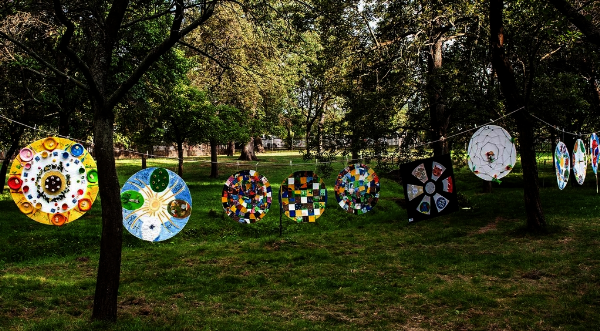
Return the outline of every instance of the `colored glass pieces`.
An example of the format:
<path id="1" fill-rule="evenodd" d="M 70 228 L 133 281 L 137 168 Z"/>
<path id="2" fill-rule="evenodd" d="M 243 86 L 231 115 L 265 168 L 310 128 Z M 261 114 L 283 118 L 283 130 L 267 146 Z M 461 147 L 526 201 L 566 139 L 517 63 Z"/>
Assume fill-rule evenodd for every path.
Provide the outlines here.
<path id="1" fill-rule="evenodd" d="M 410 222 L 433 217 L 448 213 L 456 210 L 458 206 L 454 184 L 452 165 L 449 154 L 444 156 L 420 160 L 401 165 L 400 173 L 401 172 L 405 194 L 407 201 L 407 211 Z"/>
<path id="2" fill-rule="evenodd" d="M 337 178 L 334 189 L 338 203 L 341 207 L 349 213 L 358 214 L 363 214 L 371 210 L 377 203 L 379 196 L 380 186 L 379 179 L 375 172 L 367 166 L 363 164 L 354 164 L 348 166 L 340 172 Z"/>
<path id="3" fill-rule="evenodd" d="M 187 223 L 192 211 L 192 200 L 189 189 L 183 179 L 173 172 L 162 168 L 148 168 L 137 172 L 126 181 L 121 190 L 121 198 L 124 227 L 133 235 L 143 240 L 156 242 L 170 239 L 182 230 Z"/>
<path id="4" fill-rule="evenodd" d="M 598 164 L 600 157 L 600 140 L 597 134 L 596 133 L 592 133 L 590 139 L 590 156 L 592 168 L 594 172 L 594 174 L 597 174 Z"/>
<path id="5" fill-rule="evenodd" d="M 574 174 L 577 181 L 579 185 L 583 185 L 585 178 L 586 174 L 587 162 L 587 158 L 586 151 L 584 143 L 581 139 L 577 139 L 574 146 L 572 156 L 572 165 Z"/>
<path id="6" fill-rule="evenodd" d="M 560 190 L 564 189 L 568 181 L 570 172 L 570 158 L 568 150 L 566 146 L 563 142 L 558 142 L 555 150 L 554 157 L 554 161 L 558 186 Z"/>
<path id="7" fill-rule="evenodd" d="M 272 200 L 272 190 L 267 178 L 252 170 L 244 170 L 229 177 L 223 188 L 222 197 L 223 208 L 228 216 L 241 223 L 255 223 L 264 217 L 269 210 Z"/>
<path id="8" fill-rule="evenodd" d="M 311 171 L 297 171 L 292 174 L 281 184 L 279 194 L 281 208 L 286 216 L 294 220 L 299 223 L 304 222 L 314 222 L 324 213 L 327 200 L 327 191 L 324 182 L 319 178 L 317 174 Z"/>
<path id="9" fill-rule="evenodd" d="M 512 138 L 508 132 L 501 127 L 493 125 L 488 125 L 481 128 L 474 133 L 470 141 L 468 149 L 468 165 L 472 172 L 479 177 L 487 181 L 491 181 L 498 180 L 508 174 L 512 169 L 516 161 L 516 151 Z"/>
<path id="10" fill-rule="evenodd" d="M 11 195 L 21 212 L 38 222 L 51 225 L 63 225 L 77 219 L 90 209 L 98 193 L 98 187 L 97 180 L 90 182 L 86 176 L 90 173 L 96 173 L 96 164 L 91 156 L 83 146 L 68 139 L 53 137 L 48 137 L 34 142 L 19 151 L 12 164 L 9 174 L 8 185 L 11 191 Z M 79 153 L 71 153 L 75 145 L 81 146 Z"/>

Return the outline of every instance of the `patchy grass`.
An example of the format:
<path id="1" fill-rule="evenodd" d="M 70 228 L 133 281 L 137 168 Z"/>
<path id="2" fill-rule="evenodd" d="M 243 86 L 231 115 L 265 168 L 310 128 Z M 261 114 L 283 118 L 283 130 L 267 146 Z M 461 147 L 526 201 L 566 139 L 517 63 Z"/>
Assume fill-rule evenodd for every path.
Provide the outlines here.
<path id="1" fill-rule="evenodd" d="M 532 236 L 524 231 L 525 222 L 521 175 L 518 167 L 488 194 L 481 194 L 481 182 L 465 169 L 457 170 L 457 186 L 471 207 L 443 217 L 409 225 L 404 211 L 394 201 L 403 195 L 401 187 L 390 180 L 382 179 L 382 197 L 374 211 L 362 216 L 348 215 L 336 206 L 332 178 L 327 179 L 329 202 L 325 213 L 316 224 L 296 224 L 290 220 L 283 219 L 283 235 L 279 237 L 279 214 L 277 203 L 261 222 L 246 226 L 231 221 L 223 214 L 219 199 L 224 180 L 237 170 L 257 167 L 255 163 L 239 163 L 229 157 L 220 159 L 232 163 L 222 168 L 220 179 L 209 179 L 208 163 L 186 161 L 184 178 L 192 191 L 194 212 L 185 229 L 171 240 L 160 243 L 142 242 L 125 231 L 119 302 L 119 321 L 115 324 L 91 323 L 90 319 L 94 293 L 100 233 L 100 203 L 80 220 L 59 228 L 38 224 L 21 215 L 8 194 L 0 196 L 2 230 L 0 237 L 0 329 L 16 330 L 456 330 L 590 330 L 600 325 L 599 245 L 600 217 L 593 173 L 583 186 L 568 186 L 563 192 L 557 189 L 552 169 L 541 168 L 543 206 L 549 225 L 549 234 Z M 299 156 L 273 152 L 264 156 L 257 169 L 271 181 L 275 193 L 280 183 L 291 172 L 304 169 L 280 164 L 303 163 Z M 118 161 L 119 176 L 122 183 L 140 167 L 138 161 Z M 170 160 L 149 160 L 149 166 L 162 166 L 174 170 L 176 165 Z"/>

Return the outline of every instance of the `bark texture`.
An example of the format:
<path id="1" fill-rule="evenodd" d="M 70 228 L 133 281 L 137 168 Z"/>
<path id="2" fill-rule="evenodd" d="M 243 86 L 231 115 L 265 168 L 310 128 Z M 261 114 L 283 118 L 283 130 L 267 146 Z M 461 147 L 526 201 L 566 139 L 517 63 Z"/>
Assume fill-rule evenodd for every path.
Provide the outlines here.
<path id="1" fill-rule="evenodd" d="M 536 155 L 534 147 L 534 136 L 532 118 L 528 115 L 525 109 L 516 112 L 517 129 L 519 136 L 519 145 L 521 157 L 521 162 L 523 170 L 524 190 L 524 200 L 527 217 L 527 228 L 533 232 L 545 231 L 546 223 L 540 201 Z M 503 95 L 506 99 L 508 110 L 513 111 L 519 109 L 524 106 L 524 101 L 517 87 L 516 81 L 512 67 L 508 59 L 505 54 L 504 47 L 503 12 L 504 5 L 503 0 L 491 0 L 489 17 L 490 21 L 490 43 L 492 55 L 492 63 L 498 77 Z"/>

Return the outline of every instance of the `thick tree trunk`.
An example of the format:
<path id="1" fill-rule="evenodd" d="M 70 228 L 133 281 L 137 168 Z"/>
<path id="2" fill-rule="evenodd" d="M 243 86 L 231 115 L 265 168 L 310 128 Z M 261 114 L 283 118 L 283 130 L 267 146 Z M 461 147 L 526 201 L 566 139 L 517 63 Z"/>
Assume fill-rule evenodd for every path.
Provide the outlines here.
<path id="1" fill-rule="evenodd" d="M 250 137 L 249 141 L 244 146 L 242 149 L 241 154 L 239 158 L 239 160 L 253 161 L 257 161 L 258 159 L 255 154 L 254 149 L 254 141 L 255 141 L 253 137 Z"/>
<path id="2" fill-rule="evenodd" d="M 123 221 L 121 208 L 114 208 L 121 205 L 120 194 L 120 186 L 116 170 L 113 146 L 113 129 L 114 117 L 112 109 L 103 109 L 97 102 L 93 102 L 95 115 L 94 130 L 94 146 L 95 156 L 98 168 L 98 177 L 99 191 L 102 210 L 102 232 L 100 246 L 100 255 L 92 318 L 93 320 L 116 321 L 117 315 L 117 301 L 120 277 Z"/>
<path id="3" fill-rule="evenodd" d="M 254 139 L 254 149 L 255 153 L 264 153 L 265 151 L 263 144 L 262 139 L 260 136 L 256 136 Z"/>
<path id="4" fill-rule="evenodd" d="M 482 181 L 482 193 L 492 193 L 492 182 L 490 181 Z"/>
<path id="5" fill-rule="evenodd" d="M 442 49 L 443 43 L 443 38 L 436 33 L 436 36 L 431 40 L 432 44 L 428 57 L 428 75 L 426 88 L 429 101 L 430 124 L 431 128 L 431 140 L 436 142 L 432 144 L 434 156 L 444 155 L 449 153 L 448 142 L 445 140 L 437 141 L 447 136 L 447 130 L 449 123 L 449 117 L 447 113 L 442 94 L 443 84 L 440 75 L 443 62 L 443 53 Z"/>
<path id="6" fill-rule="evenodd" d="M 0 185 L 0 194 L 4 193 L 4 184 L 6 180 L 6 174 L 7 174 L 11 159 L 19 147 L 20 139 L 24 131 L 24 127 L 19 125 L 19 126 L 11 128 L 10 133 L 11 131 L 11 144 L 9 148 L 6 153 L 5 157 L 2 163 L 2 167 L 0 169 L 0 177 L 2 180 L 2 185 Z"/>
<path id="7" fill-rule="evenodd" d="M 227 152 L 227 156 L 233 156 L 235 153 L 235 142 L 233 141 L 229 141 L 228 143 Z"/>
<path id="8" fill-rule="evenodd" d="M 218 165 L 217 161 L 218 157 L 218 144 L 216 140 L 211 138 L 210 142 L 211 158 L 211 170 L 210 177 L 215 178 L 217 178 L 219 174 L 218 173 Z"/>
<path id="9" fill-rule="evenodd" d="M 517 128 L 519 135 L 519 142 L 524 184 L 524 199 L 527 216 L 527 226 L 530 231 L 536 232 L 545 230 L 546 224 L 540 201 L 536 157 L 534 146 L 534 135 L 533 131 L 534 125 L 530 117 L 524 109 L 516 113 Z M 512 111 L 517 109 L 524 105 L 522 98 L 518 90 L 512 67 L 504 52 L 503 13 L 504 4 L 502 0 L 490 0 L 490 42 L 492 54 L 492 64 L 497 73 L 503 95 L 505 96 L 507 103 L 507 108 Z"/>
<path id="10" fill-rule="evenodd" d="M 178 174 L 181 178 L 183 175 L 183 141 L 178 141 L 177 144 L 178 165 Z"/>

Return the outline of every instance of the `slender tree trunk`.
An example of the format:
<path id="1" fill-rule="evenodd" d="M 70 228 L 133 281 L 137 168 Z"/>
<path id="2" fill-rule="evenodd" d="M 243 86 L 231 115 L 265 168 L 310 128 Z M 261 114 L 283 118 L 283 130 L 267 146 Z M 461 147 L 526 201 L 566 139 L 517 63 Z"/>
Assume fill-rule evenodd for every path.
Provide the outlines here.
<path id="1" fill-rule="evenodd" d="M 116 170 L 113 143 L 113 131 L 114 115 L 112 109 L 106 109 L 96 101 L 92 101 L 95 115 L 94 128 L 94 147 L 96 160 L 98 168 L 98 180 L 103 222 L 100 246 L 100 255 L 92 318 L 93 320 L 116 321 L 117 315 L 117 301 L 120 277 L 123 223 L 121 208 L 114 208 L 121 205 L 120 196 L 120 186 Z"/>
<path id="2" fill-rule="evenodd" d="M 183 141 L 178 141 L 177 144 L 178 163 L 178 174 L 181 178 L 183 175 Z"/>
<path id="3" fill-rule="evenodd" d="M 321 155 L 323 148 L 323 132 L 325 124 L 325 112 L 321 112 L 321 113 L 317 129 L 317 154 Z"/>
<path id="4" fill-rule="evenodd" d="M 254 138 L 250 137 L 249 141 L 246 144 L 242 149 L 241 154 L 239 158 L 239 160 L 253 161 L 257 161 L 258 159 L 255 154 L 254 149 Z"/>
<path id="5" fill-rule="evenodd" d="M 144 153 L 142 155 L 142 169 L 146 169 L 147 167 L 147 155 L 148 154 Z"/>
<path id="6" fill-rule="evenodd" d="M 443 38 L 436 35 L 432 41 L 431 49 L 428 58 L 428 74 L 426 90 L 428 95 L 429 103 L 431 133 L 431 139 L 436 142 L 432 144 L 434 156 L 444 155 L 449 153 L 448 142 L 445 140 L 435 141 L 447 136 L 447 130 L 449 123 L 449 117 L 447 113 L 442 94 L 443 86 L 440 75 L 443 62 Z"/>
<path id="7" fill-rule="evenodd" d="M 492 193 L 492 182 L 490 181 L 482 181 L 482 193 Z"/>
<path id="8" fill-rule="evenodd" d="M 19 147 L 20 140 L 23 134 L 24 130 L 23 126 L 18 125 L 17 127 L 14 127 L 10 129 L 11 135 L 11 144 L 8 150 L 2 163 L 2 166 L 0 170 L 0 177 L 2 180 L 2 185 L 0 185 L 0 194 L 4 193 L 4 184 L 6 180 L 6 176 L 12 156 L 13 156 Z"/>
<path id="9" fill-rule="evenodd" d="M 210 139 L 211 159 L 211 170 L 210 177 L 215 178 L 217 178 L 219 174 L 218 173 L 218 165 L 217 161 L 218 157 L 218 144 L 216 140 L 214 139 Z"/>
<path id="10" fill-rule="evenodd" d="M 516 113 L 517 128 L 519 135 L 519 142 L 524 184 L 524 199 L 527 216 L 527 226 L 529 230 L 534 232 L 545 231 L 546 223 L 540 201 L 538 181 L 538 174 L 534 144 L 534 135 L 533 131 L 534 125 L 526 110 L 522 110 Z M 508 109 L 512 111 L 517 109 L 524 105 L 522 98 L 518 90 L 512 67 L 504 52 L 503 11 L 504 5 L 503 0 L 490 0 L 490 40 L 492 55 L 492 64 L 497 73 L 503 95 L 506 99 Z"/>

